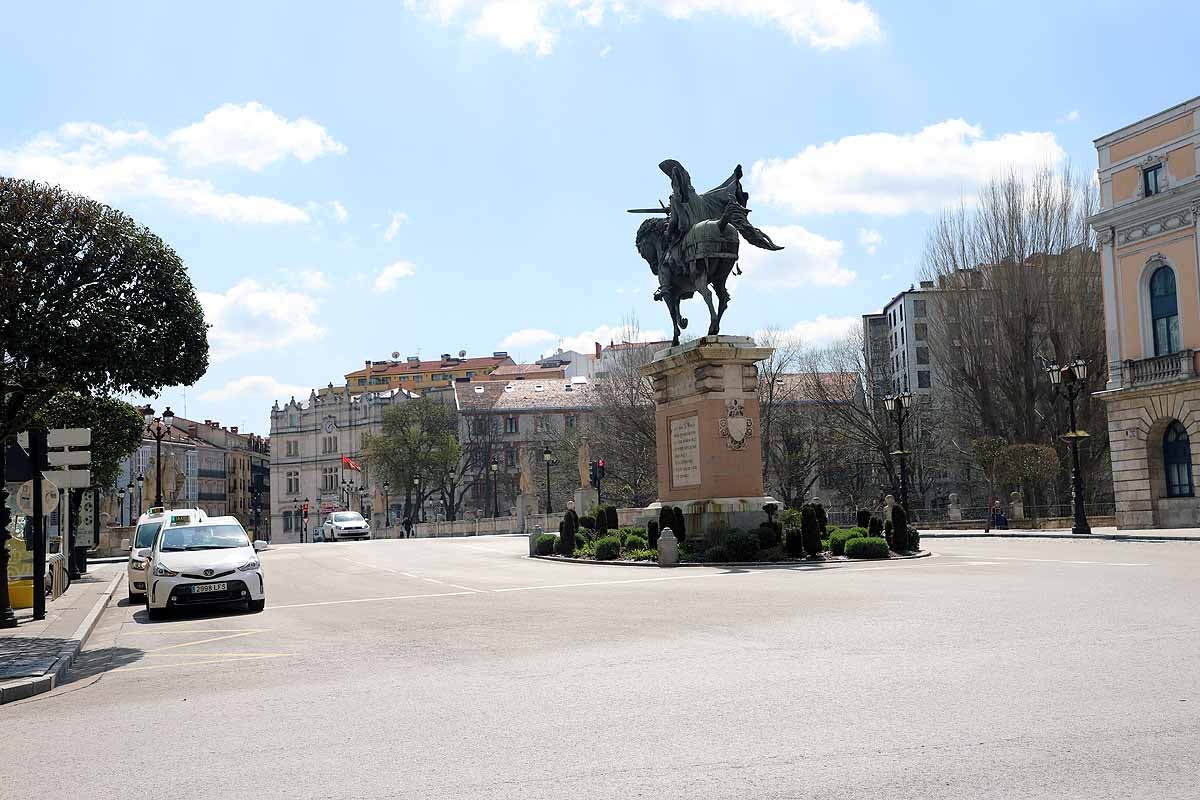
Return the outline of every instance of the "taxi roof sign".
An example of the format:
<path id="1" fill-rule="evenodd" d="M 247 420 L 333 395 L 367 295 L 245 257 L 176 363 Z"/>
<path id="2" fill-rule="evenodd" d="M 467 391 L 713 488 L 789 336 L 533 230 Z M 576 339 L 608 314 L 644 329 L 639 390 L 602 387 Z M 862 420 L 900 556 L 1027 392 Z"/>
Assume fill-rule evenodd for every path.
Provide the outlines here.
<path id="1" fill-rule="evenodd" d="M 187 525 L 191 523 L 193 517 L 189 514 L 180 514 L 176 515 L 171 515 L 170 525 Z"/>
<path id="2" fill-rule="evenodd" d="M 161 515 L 165 512 L 165 508 L 156 506 L 148 509 L 146 513 L 150 516 L 156 516 Z"/>

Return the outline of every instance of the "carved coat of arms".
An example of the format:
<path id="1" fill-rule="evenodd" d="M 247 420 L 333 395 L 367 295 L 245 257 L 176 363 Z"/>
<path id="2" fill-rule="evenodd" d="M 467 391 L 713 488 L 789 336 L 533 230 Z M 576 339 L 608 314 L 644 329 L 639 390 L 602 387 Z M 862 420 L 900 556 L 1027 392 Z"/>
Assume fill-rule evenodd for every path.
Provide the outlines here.
<path id="1" fill-rule="evenodd" d="M 744 416 L 744 402 L 739 399 L 731 399 L 726 402 L 727 414 L 719 423 L 720 434 L 726 441 L 729 448 L 733 450 L 742 450 L 753 434 L 753 420 Z"/>

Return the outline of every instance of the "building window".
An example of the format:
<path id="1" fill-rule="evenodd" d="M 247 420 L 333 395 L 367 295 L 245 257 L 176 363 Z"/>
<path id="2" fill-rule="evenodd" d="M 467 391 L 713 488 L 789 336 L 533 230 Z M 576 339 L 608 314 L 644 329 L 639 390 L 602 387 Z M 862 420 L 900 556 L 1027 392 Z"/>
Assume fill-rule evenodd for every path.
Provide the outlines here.
<path id="1" fill-rule="evenodd" d="M 414 382 L 423 382 L 423 378 L 424 379 L 422 375 L 414 375 L 413 378 Z"/>
<path id="2" fill-rule="evenodd" d="M 300 490 L 300 475 L 298 471 L 290 471 L 286 473 L 286 494 L 298 494 Z"/>
<path id="3" fill-rule="evenodd" d="M 916 299 L 913 301 L 914 309 L 914 316 L 917 318 L 922 318 L 926 317 L 926 301 L 922 299 Z"/>
<path id="4" fill-rule="evenodd" d="M 930 373 L 926 370 L 917 370 L 917 384 L 919 389 L 930 389 Z"/>
<path id="5" fill-rule="evenodd" d="M 282 518 L 283 532 L 292 532 L 292 513 L 288 511 L 284 511 L 282 514 Z"/>
<path id="6" fill-rule="evenodd" d="M 516 456 L 514 448 L 506 448 L 505 453 L 505 462 L 507 467 L 514 467 L 516 464 Z"/>
<path id="7" fill-rule="evenodd" d="M 518 417 L 514 416 L 505 417 L 504 426 L 504 432 L 507 434 L 515 434 L 519 432 L 519 428 Z"/>
<path id="8" fill-rule="evenodd" d="M 898 310 L 899 312 L 899 321 L 903 323 L 904 317 L 904 307 L 905 306 L 901 305 Z"/>
<path id="9" fill-rule="evenodd" d="M 1143 170 L 1143 182 L 1144 196 L 1148 197 L 1160 193 L 1164 187 L 1161 184 L 1162 171 L 1163 165 L 1160 163 Z"/>
<path id="10" fill-rule="evenodd" d="M 576 417 L 573 415 L 566 415 L 564 423 L 567 429 L 574 429 L 576 426 Z"/>
<path id="11" fill-rule="evenodd" d="M 929 358 L 929 351 L 927 347 L 919 346 L 916 349 L 916 363 L 919 365 L 927 365 L 930 363 Z"/>
<path id="12" fill-rule="evenodd" d="M 926 323 L 915 323 L 914 328 L 914 334 L 917 341 L 925 341 L 928 337 L 928 329 Z"/>
<path id="13" fill-rule="evenodd" d="M 286 442 L 286 456 L 293 457 L 299 456 L 299 442 L 294 440 L 290 440 Z"/>
<path id="14" fill-rule="evenodd" d="M 1150 294 L 1154 349 L 1154 354 L 1158 356 L 1176 352 L 1180 349 L 1180 333 L 1175 275 L 1172 268 L 1164 265 L 1159 267 L 1152 275 L 1150 281 Z"/>
<path id="15" fill-rule="evenodd" d="M 1166 475 L 1167 497 L 1194 496 L 1194 491 L 1190 445 L 1189 437 L 1184 427 L 1178 420 L 1174 420 L 1168 427 L 1163 440 L 1163 456 Z"/>
<path id="16" fill-rule="evenodd" d="M 321 484 L 321 488 L 322 492 L 332 492 L 338 489 L 339 476 L 337 467 L 326 467 L 322 469 Z"/>
<path id="17" fill-rule="evenodd" d="M 357 384 L 361 386 L 366 385 L 367 382 L 365 378 L 358 378 L 357 380 Z"/>
<path id="18" fill-rule="evenodd" d="M 322 439 L 322 454 L 338 453 L 338 440 L 337 436 L 324 436 Z"/>

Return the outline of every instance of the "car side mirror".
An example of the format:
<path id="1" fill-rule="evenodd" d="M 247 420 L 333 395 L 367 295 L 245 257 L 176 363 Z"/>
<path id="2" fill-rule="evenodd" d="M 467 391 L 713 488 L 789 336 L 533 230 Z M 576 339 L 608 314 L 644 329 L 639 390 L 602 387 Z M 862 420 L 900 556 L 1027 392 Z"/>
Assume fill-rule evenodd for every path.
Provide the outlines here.
<path id="1" fill-rule="evenodd" d="M 256 552 L 260 552 L 265 551 L 268 547 L 268 543 L 263 540 L 255 540 L 253 544 L 254 549 Z"/>

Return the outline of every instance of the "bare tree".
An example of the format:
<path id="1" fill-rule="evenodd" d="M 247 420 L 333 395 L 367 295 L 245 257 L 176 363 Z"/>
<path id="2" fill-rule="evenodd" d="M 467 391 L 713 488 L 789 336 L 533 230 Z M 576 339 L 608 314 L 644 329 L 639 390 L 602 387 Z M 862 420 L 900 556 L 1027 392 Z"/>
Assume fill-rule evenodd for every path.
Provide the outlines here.
<path id="1" fill-rule="evenodd" d="M 1094 190 L 1069 170 L 1058 172 L 1045 169 L 1028 178 L 1014 175 L 992 181 L 982 189 L 976 205 L 947 212 L 938 220 L 927 239 L 924 270 L 939 290 L 930 296 L 935 312 L 930 317 L 929 343 L 938 383 L 947 400 L 942 420 L 950 436 L 965 444 L 980 436 L 1001 437 L 1015 443 L 1048 443 L 1067 426 L 1059 424 L 1054 395 L 1038 356 L 1064 363 L 1075 357 L 1087 358 L 1097 372 L 1106 363 L 1099 259 L 1087 221 L 1096 208 Z M 1084 394 L 1080 411 L 1080 422 L 1091 434 L 1090 473 L 1101 477 L 1107 472 L 1108 448 L 1103 404 Z"/>

